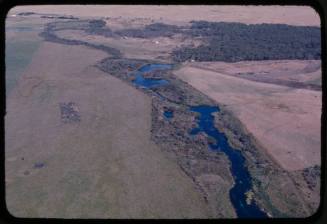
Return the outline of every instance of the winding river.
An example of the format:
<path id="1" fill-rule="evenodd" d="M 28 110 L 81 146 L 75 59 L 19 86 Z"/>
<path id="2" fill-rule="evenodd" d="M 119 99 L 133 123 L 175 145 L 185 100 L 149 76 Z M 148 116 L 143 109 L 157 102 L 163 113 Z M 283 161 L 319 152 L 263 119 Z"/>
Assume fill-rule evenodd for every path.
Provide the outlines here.
<path id="1" fill-rule="evenodd" d="M 212 113 L 220 111 L 218 106 L 201 105 L 199 106 L 195 106 L 189 107 L 189 110 L 200 114 L 200 115 L 197 121 L 198 126 L 190 131 L 190 135 L 196 135 L 201 132 L 202 132 L 215 139 L 215 143 L 210 143 L 208 147 L 212 150 L 220 151 L 226 154 L 231 163 L 230 169 L 235 183 L 229 192 L 231 201 L 239 218 L 263 218 L 267 217 L 266 213 L 261 210 L 251 198 L 247 198 L 252 188 L 252 180 L 249 172 L 245 164 L 245 159 L 241 152 L 229 145 L 226 135 L 218 130 L 214 125 L 214 117 Z M 169 84 L 169 81 L 161 78 L 159 79 L 147 78 L 143 77 L 145 73 L 161 70 L 173 69 L 171 64 L 147 64 L 138 69 L 137 71 L 129 74 L 134 76 L 133 84 L 142 88 L 151 88 Z M 173 111 L 164 111 L 163 116 L 170 120 L 173 116 Z"/>
<path id="2" fill-rule="evenodd" d="M 245 158 L 239 150 L 233 148 L 229 145 L 228 140 L 224 133 L 220 132 L 214 125 L 214 116 L 211 114 L 219 111 L 219 107 L 202 105 L 203 106 L 195 106 L 190 108 L 191 111 L 201 114 L 197 121 L 198 127 L 191 130 L 190 134 L 195 135 L 200 132 L 204 132 L 209 136 L 215 139 L 215 143 L 209 144 L 210 149 L 214 150 L 221 151 L 226 154 L 231 163 L 230 169 L 234 179 L 235 184 L 234 185 L 229 192 L 231 201 L 234 207 L 239 218 L 263 218 L 268 216 L 255 204 L 253 200 L 247 199 L 246 193 L 252 189 L 252 183 L 250 174 L 245 165 Z"/>

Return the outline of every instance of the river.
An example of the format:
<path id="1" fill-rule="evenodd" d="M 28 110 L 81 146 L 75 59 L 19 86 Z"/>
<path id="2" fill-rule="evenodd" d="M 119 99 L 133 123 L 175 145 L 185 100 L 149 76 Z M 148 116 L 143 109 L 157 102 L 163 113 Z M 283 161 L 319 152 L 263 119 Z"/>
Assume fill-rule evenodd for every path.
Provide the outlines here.
<path id="1" fill-rule="evenodd" d="M 235 149 L 229 145 L 226 135 L 218 130 L 214 125 L 214 117 L 211 113 L 219 112 L 219 106 L 202 105 L 194 106 L 189 107 L 189 110 L 200 114 L 197 121 L 198 126 L 190 131 L 190 135 L 194 136 L 201 132 L 202 132 L 215 139 L 215 143 L 210 143 L 208 147 L 210 150 L 221 151 L 227 156 L 231 164 L 230 170 L 234 179 L 235 185 L 230 189 L 229 196 L 237 215 L 240 218 L 265 218 L 267 217 L 266 213 L 259 208 L 254 201 L 247 197 L 252 188 L 252 179 L 248 170 L 245 164 L 245 159 L 240 150 Z M 149 72 L 172 69 L 172 64 L 147 64 L 138 69 L 137 71 L 130 74 L 134 76 L 133 84 L 143 88 L 151 88 L 169 84 L 169 81 L 161 78 L 156 79 L 150 78 L 144 78 L 144 74 Z M 164 111 L 164 117 L 170 120 L 173 116 L 173 111 Z"/>

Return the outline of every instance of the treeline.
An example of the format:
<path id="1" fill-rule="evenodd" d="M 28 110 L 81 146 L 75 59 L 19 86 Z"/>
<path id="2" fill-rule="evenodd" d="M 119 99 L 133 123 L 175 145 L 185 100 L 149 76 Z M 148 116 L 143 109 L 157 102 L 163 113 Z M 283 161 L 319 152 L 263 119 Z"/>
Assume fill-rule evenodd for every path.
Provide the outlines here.
<path id="1" fill-rule="evenodd" d="M 320 28 L 307 26 L 293 26 L 282 24 L 264 24 L 248 25 L 241 23 L 215 22 L 199 21 L 192 21 L 192 26 L 178 26 L 159 23 L 155 23 L 148 25 L 143 29 L 127 29 L 116 31 L 115 34 L 121 36 L 142 38 L 171 37 L 176 34 L 182 34 L 187 37 L 200 39 L 204 44 L 197 47 L 184 47 L 176 49 L 171 53 L 175 62 L 181 62 L 189 60 L 204 61 L 224 61 L 233 62 L 245 60 L 269 60 L 292 59 L 320 59 L 321 53 L 321 45 Z M 98 30 L 98 35 L 105 31 Z"/>
<path id="2" fill-rule="evenodd" d="M 66 19 L 75 20 L 79 20 L 78 18 L 71 16 L 55 16 L 47 15 L 43 15 L 41 16 L 40 17 L 40 18 L 55 19 Z"/>
<path id="3" fill-rule="evenodd" d="M 174 61 L 180 62 L 189 60 L 204 61 L 224 61 L 233 62 L 245 60 L 268 60 L 291 59 L 320 59 L 321 53 L 320 32 L 320 28 L 316 27 L 302 26 L 294 26 L 279 24 L 267 24 L 249 25 L 238 23 L 196 21 L 192 21 L 192 27 L 184 32 L 193 37 L 200 37 L 203 41 L 208 43 L 199 46 L 195 48 L 189 47 L 185 47 L 174 50 L 172 54 Z"/>
<path id="4" fill-rule="evenodd" d="M 154 23 L 149 25 L 148 25 L 143 29 L 125 29 L 117 31 L 115 32 L 120 36 L 132 37 L 137 38 L 146 38 L 165 37 L 171 37 L 175 34 L 179 33 L 181 31 L 180 27 L 174 25 L 170 25 L 161 23 Z"/>
<path id="5" fill-rule="evenodd" d="M 190 26 L 178 26 L 159 23 L 155 23 L 145 26 L 144 29 L 124 29 L 113 32 L 106 24 L 104 20 L 96 20 L 78 21 L 49 23 L 42 35 L 47 39 L 67 44 L 93 45 L 91 47 L 103 50 L 118 57 L 122 56 L 119 51 L 103 45 L 97 45 L 84 42 L 77 40 L 70 40 L 57 37 L 54 31 L 68 29 L 84 30 L 86 33 L 108 37 L 120 37 L 124 36 L 129 37 L 148 38 L 163 37 L 171 37 L 176 34 L 181 34 L 186 37 L 200 39 L 203 44 L 197 47 L 187 46 L 175 49 L 172 53 L 172 57 L 175 62 L 181 62 L 190 60 L 203 61 L 222 61 L 233 62 L 247 60 L 269 60 L 292 59 L 320 59 L 321 55 L 321 39 L 320 28 L 307 26 L 293 26 L 281 24 L 264 24 L 248 25 L 240 23 L 192 21 Z"/>
<path id="6" fill-rule="evenodd" d="M 84 31 L 87 33 L 93 35 L 100 35 L 106 37 L 114 37 L 115 35 L 110 28 L 106 27 L 105 25 L 106 25 L 105 21 L 101 20 L 91 20 L 89 23 L 89 28 Z"/>

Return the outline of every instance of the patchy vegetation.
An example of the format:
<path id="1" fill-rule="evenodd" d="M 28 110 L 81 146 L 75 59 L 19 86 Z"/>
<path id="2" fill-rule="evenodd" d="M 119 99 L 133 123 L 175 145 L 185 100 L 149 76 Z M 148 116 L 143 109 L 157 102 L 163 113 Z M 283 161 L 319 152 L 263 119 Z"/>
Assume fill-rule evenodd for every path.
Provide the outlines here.
<path id="1" fill-rule="evenodd" d="M 202 133 L 194 137 L 190 136 L 189 132 L 196 124 L 195 113 L 189 111 L 189 106 L 201 104 L 216 105 L 212 100 L 186 83 L 174 77 L 169 71 L 161 72 L 159 77 L 158 71 L 146 73 L 147 78 L 165 78 L 171 84 L 149 89 L 138 88 L 152 98 L 152 105 L 151 140 L 154 142 L 169 156 L 176 161 L 180 168 L 191 178 L 197 189 L 208 204 L 211 209 L 212 217 L 236 217 L 235 213 L 228 196 L 228 192 L 233 184 L 233 178 L 230 173 L 229 168 L 229 162 L 224 153 L 208 150 L 208 136 Z M 96 65 L 101 70 L 122 80 L 132 86 L 132 77 L 128 74 L 139 68 L 151 62 L 151 61 L 127 59 L 114 59 L 106 58 Z M 168 109 L 175 115 L 168 120 L 165 118 L 164 111 Z"/>
<path id="2" fill-rule="evenodd" d="M 236 117 L 233 113 L 224 107 L 221 107 L 221 111 L 215 115 L 215 125 L 228 136 L 229 143 L 237 149 L 241 150 L 246 159 L 246 163 L 252 178 L 253 184 L 253 190 L 254 194 L 253 199 L 273 217 L 300 217 L 311 214 L 314 210 L 310 209 L 307 203 L 303 202 L 303 197 L 299 195 L 297 186 L 290 177 L 290 172 L 283 169 L 270 159 L 252 135 L 245 129 L 243 125 Z M 283 185 L 287 183 L 288 189 Z"/>
<path id="3" fill-rule="evenodd" d="M 107 24 L 102 20 L 92 20 L 89 22 L 89 26 L 88 29 L 85 30 L 86 33 L 93 35 L 99 35 L 107 37 L 111 37 L 115 36 L 113 32 L 112 32 L 110 28 L 104 26 Z"/>
<path id="4" fill-rule="evenodd" d="M 160 23 L 155 23 L 145 26 L 144 29 L 126 29 L 114 31 L 107 27 L 103 20 L 90 20 L 86 21 L 76 21 L 65 24 L 49 24 L 46 30 L 42 35 L 52 39 L 70 44 L 79 44 L 90 45 L 90 43 L 74 40 L 60 39 L 52 32 L 54 27 L 56 27 L 55 31 L 62 30 L 68 25 L 69 29 L 82 30 L 89 34 L 98 35 L 106 37 L 123 37 L 144 38 L 171 37 L 177 34 L 181 34 L 186 38 L 193 38 L 201 40 L 205 43 L 197 47 L 189 46 L 184 46 L 180 48 L 176 48 L 172 53 L 172 57 L 175 62 L 183 62 L 188 60 L 203 61 L 219 61 L 234 62 L 246 60 L 271 60 L 294 59 L 303 59 L 307 60 L 320 59 L 321 54 L 320 29 L 316 27 L 302 26 L 294 26 L 278 24 L 264 24 L 248 25 L 240 23 L 193 21 L 191 26 L 179 26 Z M 101 45 L 101 49 L 108 48 Z"/>
<path id="5" fill-rule="evenodd" d="M 309 189 L 312 190 L 318 185 L 319 185 L 320 175 L 320 170 L 321 170 L 320 166 L 316 165 L 315 166 L 309 167 L 304 169 L 302 174 L 304 179 L 305 180 L 307 184 Z"/>
<path id="6" fill-rule="evenodd" d="M 114 48 L 109 47 L 101 44 L 95 44 L 79 40 L 75 40 L 62 38 L 58 37 L 55 32 L 57 31 L 69 29 L 74 30 L 83 30 L 86 32 L 94 32 L 94 30 L 97 30 L 102 27 L 102 23 L 97 20 L 86 20 L 84 21 L 62 22 L 55 22 L 47 24 L 47 25 L 43 32 L 40 33 L 40 36 L 44 38 L 47 41 L 64 44 L 71 45 L 82 45 L 90 47 L 96 49 L 104 51 L 109 54 L 114 58 L 120 58 L 122 55 L 120 51 Z"/>
<path id="7" fill-rule="evenodd" d="M 269 60 L 292 59 L 320 59 L 321 54 L 320 31 L 319 27 L 301 26 L 293 26 L 281 24 L 262 24 L 248 25 L 240 23 L 219 22 L 193 21 L 191 26 L 179 26 L 160 23 L 155 23 L 145 26 L 144 29 L 127 29 L 119 30 L 113 33 L 109 28 L 105 27 L 105 22 L 100 20 L 92 22 L 92 27 L 88 32 L 92 34 L 102 35 L 107 37 L 120 36 L 139 38 L 171 37 L 177 34 L 181 34 L 187 38 L 197 38 L 208 44 L 203 44 L 197 47 L 188 46 L 180 48 L 174 50 L 172 54 L 174 61 L 181 62 L 189 60 L 204 61 L 222 61 L 233 62 L 247 60 Z"/>
<path id="8" fill-rule="evenodd" d="M 61 115 L 61 119 L 63 123 L 67 123 L 80 122 L 81 119 L 80 116 L 79 110 L 77 106 L 74 102 L 71 102 L 67 103 L 59 103 Z"/>
<path id="9" fill-rule="evenodd" d="M 33 12 L 20 12 L 22 13 L 18 13 L 17 15 L 22 16 L 27 16 L 37 14 Z"/>

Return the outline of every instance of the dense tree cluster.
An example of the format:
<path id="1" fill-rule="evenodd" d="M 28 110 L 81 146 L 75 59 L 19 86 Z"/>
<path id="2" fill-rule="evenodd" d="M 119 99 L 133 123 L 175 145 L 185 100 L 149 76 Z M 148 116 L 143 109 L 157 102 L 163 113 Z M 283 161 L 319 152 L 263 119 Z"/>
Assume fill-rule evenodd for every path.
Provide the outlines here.
<path id="1" fill-rule="evenodd" d="M 91 20 L 90 22 L 89 20 L 90 27 L 95 28 L 102 28 L 106 25 L 105 21 L 101 20 Z"/>
<path id="2" fill-rule="evenodd" d="M 57 16 L 47 15 L 43 15 L 41 16 L 40 17 L 40 18 L 51 19 L 65 19 L 76 20 L 80 20 L 76 17 L 70 16 Z"/>
<path id="3" fill-rule="evenodd" d="M 189 60 L 204 61 L 227 61 L 232 62 L 246 60 L 273 60 L 286 59 L 320 59 L 321 52 L 320 31 L 319 27 L 301 26 L 293 26 L 282 24 L 264 24 L 248 25 L 240 23 L 217 22 L 197 21 L 192 21 L 191 27 L 170 25 L 159 23 L 155 23 L 148 25 L 143 29 L 127 29 L 116 31 L 115 34 L 121 36 L 142 38 L 171 37 L 176 34 L 182 34 L 185 36 L 202 40 L 204 44 L 197 47 L 183 47 L 174 50 L 172 54 L 173 58 L 176 62 L 180 62 Z M 97 31 L 98 34 L 107 33 L 104 31 Z"/>
<path id="4" fill-rule="evenodd" d="M 180 28 L 177 26 L 173 25 L 169 25 L 161 23 L 154 23 L 149 25 L 148 25 L 143 29 L 126 29 L 117 31 L 116 33 L 121 36 L 131 37 L 140 38 L 153 38 L 162 36 L 165 37 L 170 37 L 174 35 L 175 34 L 180 32 Z"/>
<path id="5" fill-rule="evenodd" d="M 319 183 L 318 182 L 320 178 L 321 174 L 321 167 L 317 165 L 314 165 L 314 166 L 306 168 L 303 170 L 302 174 L 308 186 L 311 190 L 315 190 L 313 189 L 316 188 Z"/>
<path id="6" fill-rule="evenodd" d="M 179 62 L 188 60 L 205 61 L 227 61 L 232 62 L 246 60 L 263 60 L 294 59 L 320 59 L 321 51 L 320 40 L 321 40 L 319 27 L 298 26 L 294 26 L 279 24 L 268 24 L 248 25 L 240 23 L 215 22 L 197 21 L 193 21 L 191 28 L 184 32 L 194 37 L 198 37 L 208 43 L 199 46 L 195 48 L 189 47 L 185 47 L 174 50 L 172 54 L 175 61 Z"/>
<path id="7" fill-rule="evenodd" d="M 26 16 L 33 15 L 36 13 L 32 12 L 23 12 L 16 14 L 20 16 Z"/>
<path id="8" fill-rule="evenodd" d="M 107 37 L 113 37 L 114 35 L 114 34 L 110 28 L 106 27 L 106 25 L 105 21 L 101 20 L 91 20 L 89 23 L 89 28 L 84 31 L 87 33 L 93 35 L 99 35 Z"/>

